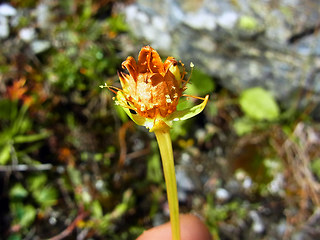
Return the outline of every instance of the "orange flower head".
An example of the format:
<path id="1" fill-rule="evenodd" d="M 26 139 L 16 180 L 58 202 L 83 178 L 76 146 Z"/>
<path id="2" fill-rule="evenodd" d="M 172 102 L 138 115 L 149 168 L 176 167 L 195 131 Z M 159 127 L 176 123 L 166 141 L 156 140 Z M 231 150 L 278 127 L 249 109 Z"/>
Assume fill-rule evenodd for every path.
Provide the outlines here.
<path id="1" fill-rule="evenodd" d="M 184 120 L 194 116 L 201 112 L 204 108 L 208 100 L 208 96 L 205 98 L 198 98 L 204 100 L 201 104 L 178 112 L 176 108 L 188 81 L 183 80 L 185 71 L 180 72 L 177 61 L 173 57 L 169 57 L 163 62 L 157 52 L 149 46 L 145 46 L 140 50 L 137 63 L 134 58 L 130 56 L 122 63 L 122 68 L 127 69 L 128 73 L 119 72 L 119 78 L 123 89 L 120 89 L 106 85 L 100 87 L 106 87 L 116 93 L 116 104 L 120 105 L 131 119 L 139 125 L 144 125 L 152 131 L 157 129 L 171 127 L 173 121 Z"/>
<path id="2" fill-rule="evenodd" d="M 178 68 L 176 60 L 172 57 L 168 57 L 163 63 L 158 53 L 154 49 L 149 46 L 146 46 L 141 49 L 137 64 L 133 57 L 129 57 L 122 63 L 122 67 L 128 70 L 129 74 L 120 72 L 119 76 L 123 90 L 123 94 L 130 105 L 132 105 L 139 115 L 148 118 L 153 119 L 160 116 L 164 118 L 175 111 L 180 97 L 185 88 L 181 84 L 180 72 L 177 77 L 174 74 L 175 68 Z"/>
<path id="3" fill-rule="evenodd" d="M 7 95 L 9 99 L 14 101 L 17 100 L 22 100 L 23 104 L 29 106 L 34 102 L 33 98 L 27 94 L 28 90 L 28 88 L 26 85 L 26 80 L 25 78 L 21 78 L 13 82 L 13 85 L 7 88 Z"/>

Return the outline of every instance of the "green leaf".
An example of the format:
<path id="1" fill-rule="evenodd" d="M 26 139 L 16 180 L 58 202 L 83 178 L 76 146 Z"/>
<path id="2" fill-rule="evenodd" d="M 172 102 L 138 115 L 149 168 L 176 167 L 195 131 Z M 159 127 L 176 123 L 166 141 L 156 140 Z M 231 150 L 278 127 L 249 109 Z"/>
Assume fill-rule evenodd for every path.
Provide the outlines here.
<path id="1" fill-rule="evenodd" d="M 185 97 L 181 98 L 180 98 L 176 109 L 179 111 L 184 110 L 188 108 L 194 107 L 193 106 L 194 104 Z"/>
<path id="2" fill-rule="evenodd" d="M 320 158 L 318 158 L 314 160 L 311 162 L 311 168 L 312 170 L 319 179 L 320 177 Z"/>
<path id="3" fill-rule="evenodd" d="M 14 134 L 12 130 L 11 126 L 7 128 L 2 130 L 0 133 L 0 146 L 3 145 L 10 145 L 9 143 L 12 139 Z"/>
<path id="4" fill-rule="evenodd" d="M 21 228 L 28 228 L 34 221 L 36 217 L 37 212 L 35 208 L 31 205 L 23 205 L 23 203 L 19 202 L 14 202 L 10 204 L 10 209 L 13 214 L 14 219 L 13 220 L 14 223 L 20 225 Z"/>
<path id="5" fill-rule="evenodd" d="M 240 97 L 240 106 L 244 113 L 249 117 L 255 120 L 261 121 L 262 120 L 270 120 L 268 121 L 277 120 L 279 117 L 279 108 L 275 100 L 271 94 L 267 91 L 259 87 L 255 87 L 257 88 L 246 89 L 248 90 L 243 91 Z"/>
<path id="6" fill-rule="evenodd" d="M 77 186 L 82 184 L 81 175 L 80 171 L 75 168 L 71 166 L 68 166 L 67 171 L 70 179 L 73 185 Z"/>
<path id="7" fill-rule="evenodd" d="M 91 203 L 92 199 L 92 197 L 88 191 L 87 190 L 83 190 L 81 193 L 81 198 L 83 199 L 81 199 L 84 203 L 88 204 Z"/>
<path id="8" fill-rule="evenodd" d="M 31 205 L 30 205 L 23 206 L 23 210 L 22 208 L 23 213 L 19 221 L 20 226 L 26 228 L 30 226 L 34 221 L 36 217 L 37 212 L 35 208 Z"/>
<path id="9" fill-rule="evenodd" d="M 167 119 L 169 121 L 173 121 L 186 120 L 195 116 L 199 114 L 205 107 L 208 101 L 209 97 L 209 95 L 207 95 L 202 103 L 198 105 L 179 111 L 178 110 L 171 114 Z"/>
<path id="10" fill-rule="evenodd" d="M 8 120 L 17 116 L 17 109 L 18 109 L 17 105 L 17 101 L 12 101 L 8 99 L 1 99 L 0 102 L 0 119 Z"/>
<path id="11" fill-rule="evenodd" d="M 21 240 L 22 239 L 20 234 L 18 234 L 14 233 L 16 234 L 11 234 L 8 238 L 8 240 Z"/>
<path id="12" fill-rule="evenodd" d="M 132 190 L 130 189 L 128 189 L 124 192 L 122 202 L 117 205 L 112 212 L 111 216 L 113 219 L 117 219 L 119 218 L 127 212 L 128 210 L 129 209 L 134 197 L 133 198 Z"/>
<path id="13" fill-rule="evenodd" d="M 258 28 L 258 24 L 257 20 L 253 17 L 249 16 L 242 16 L 240 19 L 238 24 L 239 28 L 243 29 L 244 30 L 250 31 L 254 30 Z"/>
<path id="14" fill-rule="evenodd" d="M 41 174 L 37 175 L 31 176 L 27 178 L 28 190 L 29 188 L 31 192 L 37 191 L 38 190 L 44 188 L 44 187 L 47 182 L 47 176 L 44 174 Z"/>
<path id="15" fill-rule="evenodd" d="M 43 207 L 48 207 L 54 205 L 57 201 L 58 194 L 56 189 L 50 186 L 47 186 L 47 187 L 40 189 L 37 191 L 33 192 L 33 196 L 38 203 Z"/>
<path id="16" fill-rule="evenodd" d="M 10 155 L 11 145 L 9 144 L 5 144 L 0 150 L 0 165 L 5 165 L 10 159 Z"/>
<path id="17" fill-rule="evenodd" d="M 109 18 L 108 18 L 107 22 L 111 31 L 118 32 L 125 32 L 129 29 L 126 23 L 124 15 L 120 14 L 113 16 Z"/>
<path id="18" fill-rule="evenodd" d="M 48 132 L 43 132 L 43 133 L 28 135 L 21 135 L 14 137 L 14 142 L 17 143 L 26 143 L 38 141 L 46 138 L 50 135 Z"/>
<path id="19" fill-rule="evenodd" d="M 18 183 L 14 185 L 10 190 L 9 194 L 10 198 L 15 199 L 20 199 L 24 198 L 28 195 L 28 191 L 23 187 L 21 183 Z"/>
<path id="20" fill-rule="evenodd" d="M 214 90 L 215 86 L 213 79 L 209 76 L 201 71 L 197 69 L 194 69 L 192 73 L 190 84 L 187 85 L 188 87 L 186 91 L 185 92 L 186 94 L 196 96 L 202 96 L 210 93 Z"/>
<path id="21" fill-rule="evenodd" d="M 97 218 L 101 218 L 103 216 L 103 212 L 100 202 L 97 200 L 95 200 L 91 203 L 90 207 L 91 205 L 91 212 L 93 216 Z"/>
<path id="22" fill-rule="evenodd" d="M 254 128 L 255 124 L 249 119 L 245 117 L 241 118 L 236 119 L 233 125 L 234 128 L 237 134 L 237 135 L 242 136 L 251 132 Z"/>
<path id="23" fill-rule="evenodd" d="M 170 132 L 171 137 L 172 141 L 175 141 L 178 137 L 182 137 L 186 136 L 187 133 L 191 123 L 191 121 L 176 121 Z"/>

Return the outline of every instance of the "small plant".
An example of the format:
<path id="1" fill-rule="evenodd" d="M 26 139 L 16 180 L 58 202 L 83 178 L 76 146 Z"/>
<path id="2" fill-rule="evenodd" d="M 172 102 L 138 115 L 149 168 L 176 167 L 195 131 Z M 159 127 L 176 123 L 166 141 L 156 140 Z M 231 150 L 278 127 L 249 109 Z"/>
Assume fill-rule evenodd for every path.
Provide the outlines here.
<path id="1" fill-rule="evenodd" d="M 0 165 L 6 165 L 11 160 L 13 165 L 18 164 L 18 158 L 24 160 L 30 159 L 28 153 L 39 148 L 39 141 L 47 138 L 50 134 L 48 131 L 42 130 L 38 133 L 33 133 L 33 122 L 28 115 L 28 111 L 33 102 L 33 98 L 25 93 L 29 90 L 25 85 L 27 79 L 20 79 L 15 81 L 13 85 L 7 89 L 6 98 L 0 98 Z M 29 146 L 29 148 L 19 148 L 21 145 Z"/>
<path id="2" fill-rule="evenodd" d="M 208 95 L 204 98 L 197 98 L 204 101 L 199 105 L 182 110 L 177 110 L 179 99 L 183 96 L 190 96 L 182 94 L 187 88 L 188 80 L 184 80 L 185 73 L 183 64 L 181 63 L 183 71 L 178 68 L 178 62 L 172 57 L 168 57 L 163 63 L 158 53 L 148 45 L 141 49 L 137 63 L 133 57 L 129 57 L 122 64 L 123 68 L 128 70 L 128 74 L 120 72 L 119 76 L 122 87 L 122 90 L 112 86 L 105 85 L 100 87 L 107 87 L 116 94 L 116 104 L 119 105 L 136 124 L 144 126 L 155 133 L 161 155 L 167 191 L 168 202 L 170 213 L 170 219 L 172 231 L 172 239 L 176 240 L 180 240 L 179 209 L 172 146 L 170 134 L 170 130 L 174 121 L 185 120 L 190 118 L 200 113 L 206 105 L 209 97 Z"/>
<path id="3" fill-rule="evenodd" d="M 235 120 L 234 126 L 236 133 L 240 136 L 250 133 L 256 129 L 268 129 L 272 123 L 276 122 L 280 120 L 280 110 L 278 105 L 271 93 L 264 89 L 259 87 L 255 87 L 243 91 L 239 98 L 239 103 L 240 107 L 244 114 L 244 116 L 239 118 Z"/>

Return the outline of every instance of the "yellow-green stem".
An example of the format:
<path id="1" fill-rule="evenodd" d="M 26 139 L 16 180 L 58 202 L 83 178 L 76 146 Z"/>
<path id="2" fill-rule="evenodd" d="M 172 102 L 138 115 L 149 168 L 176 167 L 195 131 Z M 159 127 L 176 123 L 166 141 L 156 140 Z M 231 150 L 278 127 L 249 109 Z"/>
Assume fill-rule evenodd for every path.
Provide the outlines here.
<path id="1" fill-rule="evenodd" d="M 179 205 L 177 193 L 177 187 L 175 174 L 174 163 L 171 138 L 170 135 L 170 128 L 162 128 L 154 131 L 157 139 L 160 151 L 162 162 L 165 179 L 166 186 L 167 190 L 167 195 L 169 207 L 170 214 L 170 218 L 172 233 L 172 240 L 180 240 L 180 235 L 179 212 Z"/>

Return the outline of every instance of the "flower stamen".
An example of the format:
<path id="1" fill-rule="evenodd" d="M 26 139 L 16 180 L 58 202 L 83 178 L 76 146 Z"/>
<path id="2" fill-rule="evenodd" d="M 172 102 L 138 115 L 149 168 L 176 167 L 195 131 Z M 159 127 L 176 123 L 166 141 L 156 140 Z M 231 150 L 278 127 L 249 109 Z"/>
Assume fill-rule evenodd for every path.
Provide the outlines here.
<path id="1" fill-rule="evenodd" d="M 114 93 L 117 94 L 118 91 L 123 91 L 123 90 L 116 87 L 107 85 L 107 83 L 106 83 L 103 85 L 98 86 L 101 88 L 107 88 Z"/>
<path id="2" fill-rule="evenodd" d="M 186 94 L 184 94 L 181 96 L 188 97 L 189 97 L 201 100 L 205 100 L 206 98 L 195 96 L 190 95 Z"/>
<path id="3" fill-rule="evenodd" d="M 170 95 L 165 95 L 166 99 L 167 104 L 168 103 L 172 103 L 172 101 L 170 97 Z"/>

